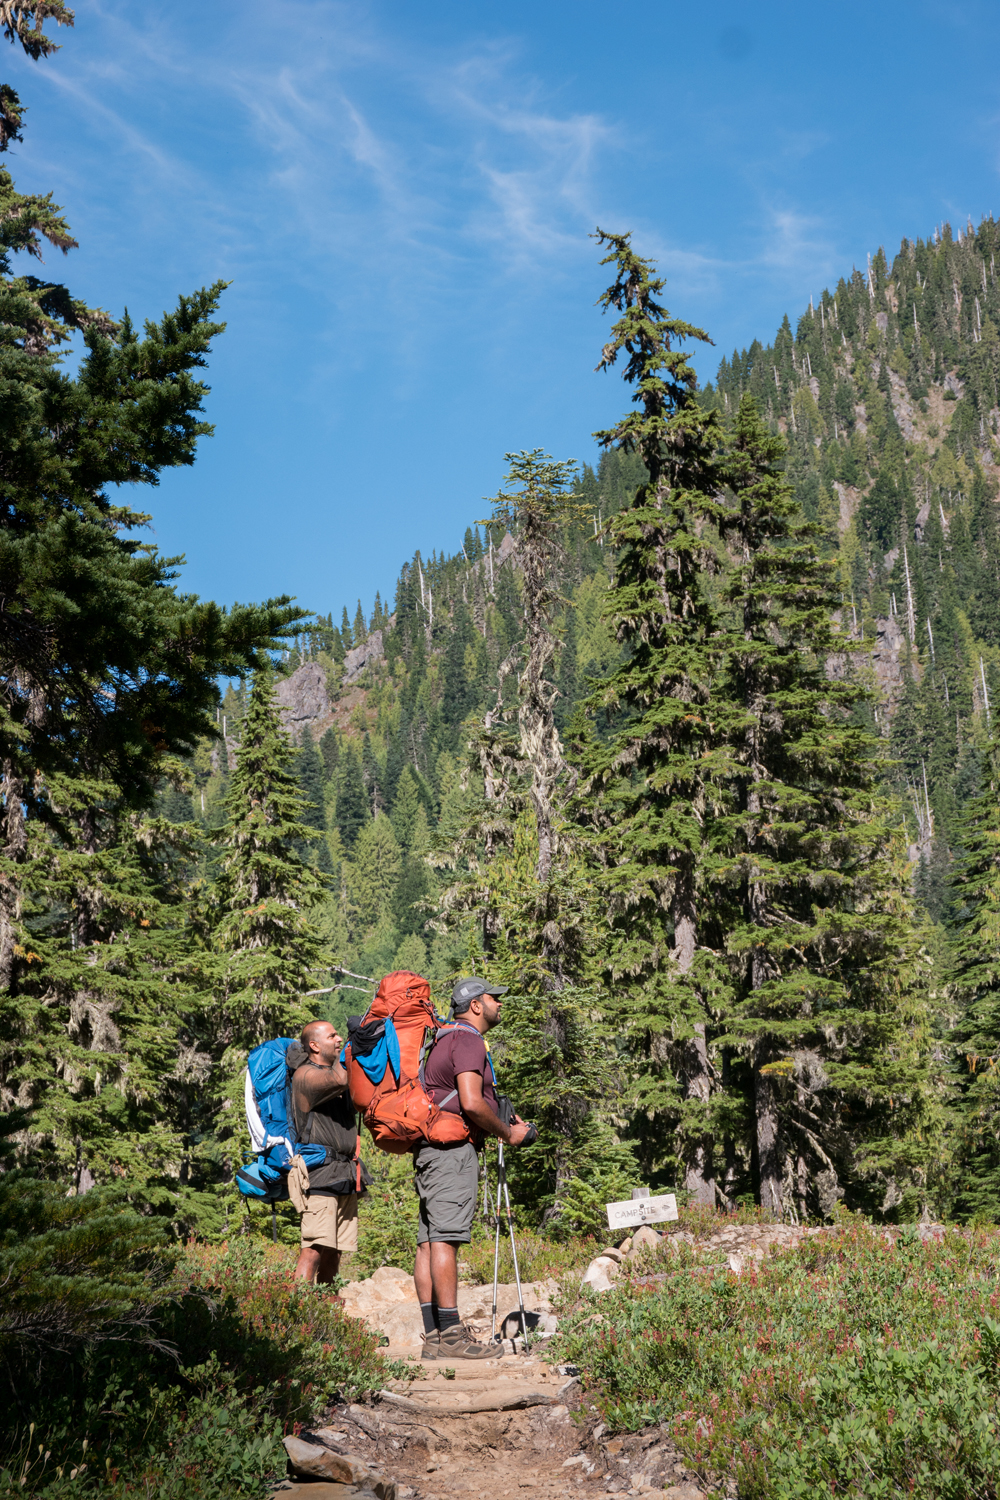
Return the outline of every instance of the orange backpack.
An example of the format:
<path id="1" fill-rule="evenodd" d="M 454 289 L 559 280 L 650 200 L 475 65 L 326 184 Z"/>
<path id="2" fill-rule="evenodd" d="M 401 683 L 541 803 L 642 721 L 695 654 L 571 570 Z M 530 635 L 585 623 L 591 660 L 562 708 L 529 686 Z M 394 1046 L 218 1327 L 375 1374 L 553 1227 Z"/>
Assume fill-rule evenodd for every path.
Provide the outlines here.
<path id="1" fill-rule="evenodd" d="M 471 1140 L 470 1130 L 461 1114 L 441 1110 L 425 1090 L 422 1079 L 421 1054 L 427 1028 L 437 1033 L 444 1025 L 433 1009 L 428 980 L 406 971 L 397 971 L 383 978 L 371 1007 L 358 1024 L 351 1026 L 345 1057 L 351 1100 L 362 1115 L 376 1146 L 390 1153 L 403 1154 L 423 1142 L 445 1145 Z M 374 1082 L 354 1052 L 363 1032 L 379 1034 L 379 1021 L 389 1021 L 398 1045 L 399 1066 L 398 1077 L 388 1059 L 380 1082 Z"/>

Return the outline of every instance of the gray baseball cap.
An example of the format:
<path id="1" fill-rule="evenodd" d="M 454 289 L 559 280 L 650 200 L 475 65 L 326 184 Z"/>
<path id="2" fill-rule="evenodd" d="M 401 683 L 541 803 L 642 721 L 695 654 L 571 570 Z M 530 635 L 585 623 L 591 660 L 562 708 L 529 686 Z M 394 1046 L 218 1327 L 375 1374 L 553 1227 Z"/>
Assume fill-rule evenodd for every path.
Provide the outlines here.
<path id="1" fill-rule="evenodd" d="M 460 1002 L 468 1003 L 484 995 L 497 996 L 507 993 L 508 987 L 489 983 L 475 978 L 466 978 L 459 981 L 455 986 L 452 993 L 452 1000 L 453 1004 Z"/>

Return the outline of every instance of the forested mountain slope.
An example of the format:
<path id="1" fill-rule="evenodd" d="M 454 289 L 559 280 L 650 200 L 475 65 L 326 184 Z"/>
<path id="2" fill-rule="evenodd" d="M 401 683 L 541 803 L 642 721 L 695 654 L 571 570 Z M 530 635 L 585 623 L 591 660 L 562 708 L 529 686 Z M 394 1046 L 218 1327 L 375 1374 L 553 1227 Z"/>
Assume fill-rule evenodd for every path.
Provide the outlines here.
<path id="1" fill-rule="evenodd" d="M 800 315 L 794 335 L 786 317 L 772 345 L 754 344 L 721 362 L 716 385 L 705 393 L 728 413 L 749 390 L 789 444 L 788 472 L 805 514 L 820 524 L 840 561 L 846 628 L 868 643 L 882 702 L 878 730 L 889 736 L 914 840 L 928 866 L 920 884 L 935 918 L 944 914 L 951 853 L 959 842 L 961 811 L 981 786 L 983 754 L 1000 683 L 1000 514 L 998 510 L 1000 297 L 995 265 L 1000 233 L 992 218 L 954 233 L 947 223 L 927 241 L 904 242 L 891 264 L 882 250 Z"/>
<path id="2" fill-rule="evenodd" d="M 359 602 L 352 624 L 345 606 L 339 627 L 328 616 L 299 638 L 281 665 L 277 693 L 289 731 L 299 745 L 298 770 L 312 825 L 321 835 L 314 858 L 333 886 L 321 920 L 329 958 L 358 973 L 376 976 L 394 967 L 414 968 L 441 982 L 464 962 L 464 940 L 437 932 L 433 908 L 449 872 L 436 873 L 424 858 L 460 825 L 466 805 L 464 721 L 482 716 L 497 697 L 499 668 L 523 634 L 522 606 L 508 532 L 473 524 L 466 532 L 460 552 L 449 557 L 416 555 L 400 569 L 391 615 L 378 599 L 367 622 Z M 611 452 L 594 469 L 583 465 L 576 491 L 593 511 L 593 520 L 567 532 L 559 587 L 565 601 L 560 613 L 557 722 L 565 727 L 591 680 L 604 675 L 620 652 L 601 614 L 611 557 L 599 534 L 601 523 L 632 497 L 644 473 L 640 460 Z M 239 740 L 245 694 L 233 687 L 219 710 L 220 729 L 225 718 L 228 756 L 206 744 L 196 755 L 193 796 L 167 792 L 163 804 L 171 817 L 218 822 Z M 503 699 L 513 701 L 513 680 L 508 678 Z M 354 1006 L 345 1002 L 333 1005 L 338 1017 Z"/>
<path id="3" fill-rule="evenodd" d="M 882 250 L 800 315 L 794 335 L 787 316 L 772 343 L 734 352 L 702 395 L 725 418 L 748 390 L 788 444 L 787 473 L 805 515 L 822 527 L 825 552 L 839 557 L 845 630 L 871 646 L 873 727 L 890 740 L 914 853 L 924 861 L 917 880 L 935 918 L 942 917 L 961 810 L 979 788 L 988 714 L 1000 699 L 1000 514 L 998 510 L 1000 301 L 994 262 L 1000 229 L 990 220 L 954 234 L 947 224 L 928 241 L 904 242 L 891 265 Z M 352 625 L 346 606 L 337 628 L 331 615 L 299 640 L 281 668 L 290 677 L 308 660 L 323 669 L 321 699 L 285 716 L 297 741 L 308 731 L 299 771 L 326 839 L 320 863 L 330 874 L 354 854 L 358 837 L 376 810 L 388 814 L 398 847 L 379 851 L 387 862 L 381 897 L 361 903 L 380 920 L 364 927 L 344 892 L 328 929 L 340 961 L 374 974 L 402 951 L 445 955 L 430 930 L 407 909 L 413 892 L 430 899 L 429 872 L 411 861 L 429 847 L 440 819 L 455 815 L 463 719 L 483 713 L 496 694 L 497 669 L 521 630 L 519 598 L 502 539 L 475 526 L 454 556 L 415 557 L 400 570 L 391 616 L 379 598 L 367 622 L 359 602 Z M 590 678 L 602 676 L 617 658 L 617 647 L 599 615 L 611 557 L 586 527 L 567 541 L 557 719 L 565 727 Z M 639 461 L 611 451 L 582 472 L 578 488 L 601 525 L 632 497 L 643 471 Z M 203 754 L 198 780 L 209 822 L 225 779 Z M 240 696 L 232 691 L 223 708 L 234 747 L 238 736 Z M 389 891 L 392 870 L 406 889 L 398 902 Z M 307 673 L 294 680 L 305 691 L 320 680 Z"/>

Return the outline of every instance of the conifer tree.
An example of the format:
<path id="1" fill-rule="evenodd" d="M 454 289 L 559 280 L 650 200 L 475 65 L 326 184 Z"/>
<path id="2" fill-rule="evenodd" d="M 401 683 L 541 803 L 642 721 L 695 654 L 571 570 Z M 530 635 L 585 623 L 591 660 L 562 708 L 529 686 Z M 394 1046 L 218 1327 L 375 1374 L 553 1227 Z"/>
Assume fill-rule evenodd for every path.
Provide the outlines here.
<path id="1" fill-rule="evenodd" d="M 337 794 L 336 821 L 345 850 L 351 851 L 360 830 L 370 817 L 370 808 L 362 774 L 361 761 L 354 741 L 348 741 L 340 760 L 340 782 Z"/>
<path id="2" fill-rule="evenodd" d="M 835 563 L 818 557 L 819 526 L 804 521 L 781 469 L 786 444 L 767 429 L 751 396 L 742 397 L 724 472 L 732 504 L 717 515 L 735 558 L 723 593 L 730 612 L 724 637 L 725 667 L 711 700 L 717 779 L 727 795 L 707 819 L 714 862 L 710 883 L 719 936 L 731 958 L 732 988 L 722 1007 L 720 1044 L 749 1064 L 760 1204 L 772 1214 L 825 1212 L 868 1162 L 885 1179 L 908 1148 L 898 1143 L 926 1119 L 925 1076 L 914 1052 L 906 998 L 894 989 L 913 972 L 912 915 L 903 894 L 899 854 L 876 791 L 880 760 L 877 741 L 859 725 L 855 711 L 867 696 L 855 673 L 831 676 L 826 663 L 845 647 L 832 622 L 839 599 Z"/>
<path id="3" fill-rule="evenodd" d="M 0 585 L 0 764 L 4 792 L 0 850 L 0 994 L 20 981 L 20 913 L 27 883 L 28 820 L 50 818 L 52 778 L 73 775 L 80 764 L 134 807 L 151 804 L 164 755 L 190 752 L 200 736 L 211 735 L 219 675 L 238 675 L 256 664 L 261 647 L 275 645 L 301 613 L 282 599 L 226 611 L 175 592 L 175 559 L 165 559 L 133 535 L 149 518 L 109 497 L 109 485 L 155 484 L 163 468 L 193 463 L 198 439 L 213 430 L 201 417 L 207 386 L 196 376 L 221 325 L 212 320 L 224 287 L 221 282 L 188 297 L 140 336 L 126 315 L 120 322 L 72 297 L 66 287 L 10 272 L 13 255 L 40 256 L 43 241 L 67 253 L 76 243 L 52 198 L 17 194 L 9 171 L 0 167 L 0 444 L 3 450 Z M 54 49 L 41 28 L 47 17 L 71 25 L 73 15 L 57 0 L 29 4 L 14 0 L 2 11 L 4 33 L 37 60 Z M 0 150 L 20 136 L 21 105 L 13 91 L 4 85 Z M 80 333 L 85 351 L 73 377 L 60 368 L 61 350 Z"/>
<path id="4" fill-rule="evenodd" d="M 128 810 L 113 787 L 79 775 L 54 778 L 50 790 L 58 811 L 58 832 L 36 819 L 28 824 L 28 871 L 23 975 L 3 1005 L 0 1023 L 0 1084 L 5 1102 L 31 1108 L 31 1128 L 21 1138 L 19 1154 L 35 1174 L 54 1174 L 80 1192 L 99 1182 L 127 1177 L 133 1200 L 174 1212 L 189 1115 L 183 1095 L 185 1074 L 204 1073 L 212 1060 L 192 1043 L 200 1007 L 194 954 L 199 944 L 187 917 L 186 878 L 191 852 L 187 831 Z"/>
<path id="5" fill-rule="evenodd" d="M 505 482 L 513 488 L 501 492 L 492 500 L 493 512 L 484 525 L 501 525 L 515 536 L 514 563 L 519 575 L 524 606 L 524 648 L 518 680 L 518 721 L 522 755 L 530 773 L 531 801 L 535 817 L 538 844 L 537 879 L 543 886 L 550 877 L 556 846 L 553 795 L 564 762 L 553 710 L 557 692 L 552 679 L 555 656 L 560 643 L 554 628 L 554 609 L 559 599 L 558 582 L 564 556 L 562 537 L 564 529 L 587 516 L 587 509 L 568 489 L 576 467 L 572 461 L 555 461 L 538 450 L 504 455 L 509 467 Z"/>
<path id="6" fill-rule="evenodd" d="M 323 763 L 319 753 L 313 744 L 311 732 L 307 724 L 303 730 L 301 746 L 295 758 L 295 770 L 299 786 L 303 796 L 303 820 L 309 828 L 323 836 L 326 830 L 326 816 L 323 792 Z M 310 844 L 315 845 L 319 868 L 326 873 L 331 873 L 330 853 L 325 838 L 321 838 L 301 846 L 299 852 L 302 858 L 308 860 L 311 851 Z"/>
<path id="7" fill-rule="evenodd" d="M 405 852 L 409 851 L 413 838 L 418 813 L 421 803 L 417 781 L 410 766 L 406 765 L 402 769 L 397 785 L 390 821 L 401 849 Z"/>
<path id="8" fill-rule="evenodd" d="M 366 822 L 356 841 L 351 876 L 352 894 L 362 932 L 367 932 L 389 913 L 399 877 L 401 866 L 400 850 L 389 819 L 382 813 Z"/>
<path id="9" fill-rule="evenodd" d="M 335 776 L 339 760 L 340 747 L 336 730 L 331 727 L 323 735 L 320 740 L 319 748 L 322 758 L 324 778 L 328 782 Z"/>
<path id="10" fill-rule="evenodd" d="M 322 882 L 296 851 L 305 840 L 315 836 L 303 819 L 303 798 L 291 769 L 295 752 L 282 725 L 269 672 L 260 670 L 255 676 L 227 802 L 227 823 L 217 838 L 222 850 L 222 865 L 213 900 L 212 942 L 215 950 L 216 1042 L 223 1049 L 222 1064 L 225 1083 L 231 1091 L 248 1050 L 271 1036 L 296 1034 L 310 1014 L 301 997 L 311 987 L 310 976 L 318 961 L 318 940 L 308 913 L 323 893 Z"/>
<path id="11" fill-rule="evenodd" d="M 993 766 L 983 792 L 971 802 L 958 828 L 964 854 L 955 882 L 957 904 L 954 945 L 955 987 L 963 1015 L 956 1030 L 956 1069 L 961 1088 L 961 1126 L 955 1208 L 962 1219 L 979 1216 L 996 1223 L 1000 1211 L 1000 950 L 1000 782 Z"/>
<path id="12" fill-rule="evenodd" d="M 615 1020 L 644 1061 L 637 1102 L 656 1139 L 667 1122 L 673 1127 L 687 1190 L 700 1202 L 716 1200 L 710 1097 L 716 1084 L 705 1031 L 726 979 L 699 923 L 704 819 L 713 801 L 709 696 L 718 661 L 716 612 L 705 582 L 719 564 L 706 523 L 713 518 L 719 432 L 716 415 L 698 406 L 695 371 L 677 341 L 694 338 L 708 343 L 707 334 L 672 317 L 658 299 L 664 283 L 631 247 L 630 237 L 597 233 L 617 274 L 599 304 L 620 313 L 597 368 L 608 369 L 622 356 L 638 409 L 597 437 L 604 446 L 639 456 L 649 478 L 606 527 L 607 540 L 617 551 L 606 613 L 628 657 L 589 698 L 590 711 L 608 713 L 613 730 L 608 744 L 592 739 L 583 752 L 583 776 L 576 804 L 601 865 L 600 904 L 605 904 L 611 932 L 606 967 Z"/>

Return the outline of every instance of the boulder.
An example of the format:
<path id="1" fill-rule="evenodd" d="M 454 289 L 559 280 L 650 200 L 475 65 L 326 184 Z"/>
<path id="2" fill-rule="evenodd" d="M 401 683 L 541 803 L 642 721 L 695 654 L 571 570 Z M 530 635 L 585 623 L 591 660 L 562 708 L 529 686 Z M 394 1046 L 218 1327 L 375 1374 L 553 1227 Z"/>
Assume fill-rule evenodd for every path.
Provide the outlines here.
<path id="1" fill-rule="evenodd" d="M 694 1236 L 686 1231 L 681 1231 L 674 1234 L 664 1236 L 660 1242 L 661 1252 L 677 1255 L 683 1246 L 694 1246 L 695 1242 Z"/>
<path id="2" fill-rule="evenodd" d="M 367 1280 L 348 1284 L 342 1290 L 345 1314 L 363 1319 L 374 1329 L 386 1336 L 393 1347 L 419 1349 L 422 1342 L 423 1325 L 411 1273 L 395 1267 L 381 1267 Z M 459 1315 L 473 1333 L 481 1336 L 489 1333 L 492 1319 L 492 1285 L 459 1286 L 458 1299 Z M 557 1289 L 553 1281 L 522 1283 L 525 1310 L 543 1316 L 553 1314 L 552 1299 Z M 518 1304 L 516 1284 L 501 1284 L 497 1291 L 497 1328 Z"/>
<path id="3" fill-rule="evenodd" d="M 290 1435 L 283 1440 L 288 1459 L 295 1473 L 311 1479 L 325 1480 L 370 1491 L 381 1500 L 396 1500 L 396 1485 L 380 1473 L 371 1469 L 363 1459 L 351 1455 L 332 1452 L 319 1438 L 319 1434 L 306 1433 L 297 1437 Z"/>
<path id="4" fill-rule="evenodd" d="M 345 655 L 343 681 L 345 685 L 352 683 L 361 675 L 369 663 L 380 660 L 384 657 L 383 633 L 381 627 L 371 632 L 365 641 Z"/>
<path id="5" fill-rule="evenodd" d="M 589 1286 L 594 1292 L 602 1292 L 610 1289 L 614 1281 L 620 1274 L 620 1266 L 617 1260 L 605 1255 L 600 1255 L 591 1262 L 583 1276 L 580 1287 Z"/>
<path id="6" fill-rule="evenodd" d="M 648 1225 L 642 1225 L 633 1235 L 629 1253 L 634 1254 L 643 1249 L 658 1246 L 662 1237 Z"/>

